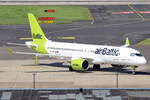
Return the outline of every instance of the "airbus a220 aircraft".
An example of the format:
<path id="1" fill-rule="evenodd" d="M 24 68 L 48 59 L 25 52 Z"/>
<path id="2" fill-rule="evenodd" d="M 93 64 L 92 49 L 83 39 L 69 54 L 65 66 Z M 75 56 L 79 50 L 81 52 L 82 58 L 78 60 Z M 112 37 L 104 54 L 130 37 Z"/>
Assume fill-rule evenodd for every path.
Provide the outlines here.
<path id="1" fill-rule="evenodd" d="M 52 57 L 64 57 L 69 59 L 67 60 L 70 60 L 71 65 L 69 68 L 70 71 L 74 70 L 79 71 L 83 71 L 88 70 L 89 66 L 89 64 L 93 64 L 93 69 L 100 69 L 100 64 L 106 63 L 111 64 L 113 65 L 111 66 L 128 66 L 132 68 L 133 70 L 133 74 L 135 74 L 135 68 L 140 65 L 142 65 L 146 63 L 146 60 L 144 56 L 142 56 L 140 52 L 134 49 L 127 47 L 130 45 L 129 42 L 128 37 L 126 40 L 126 44 L 120 47 L 113 46 L 95 45 L 83 44 L 73 43 L 55 42 L 47 39 L 44 34 L 37 21 L 33 14 L 29 13 L 28 15 L 28 19 L 29 19 L 32 37 L 33 41 L 29 41 L 25 42 L 25 45 L 35 51 L 37 52 L 35 53 L 16 52 L 14 53 L 23 54 L 40 55 L 44 55 Z"/>

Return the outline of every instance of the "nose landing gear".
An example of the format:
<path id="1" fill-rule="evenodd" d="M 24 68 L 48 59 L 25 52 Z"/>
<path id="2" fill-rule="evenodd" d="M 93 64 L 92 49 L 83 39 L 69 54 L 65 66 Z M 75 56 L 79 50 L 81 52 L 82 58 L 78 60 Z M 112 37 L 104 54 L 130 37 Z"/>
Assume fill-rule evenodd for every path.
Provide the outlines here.
<path id="1" fill-rule="evenodd" d="M 130 66 L 132 69 L 132 74 L 135 75 L 136 73 L 136 71 L 135 71 L 138 66 Z"/>

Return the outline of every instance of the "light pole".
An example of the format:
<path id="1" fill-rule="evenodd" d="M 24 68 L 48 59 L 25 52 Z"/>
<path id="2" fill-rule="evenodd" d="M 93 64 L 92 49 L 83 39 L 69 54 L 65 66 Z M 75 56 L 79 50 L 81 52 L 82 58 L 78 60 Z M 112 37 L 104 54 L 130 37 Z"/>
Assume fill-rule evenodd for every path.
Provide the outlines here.
<path id="1" fill-rule="evenodd" d="M 32 73 L 33 77 L 33 88 L 35 88 L 35 77 L 37 73 L 35 72 Z"/>
<path id="2" fill-rule="evenodd" d="M 118 88 L 118 68 L 116 68 L 116 88 Z"/>
<path id="3" fill-rule="evenodd" d="M 38 60 L 36 59 L 38 59 L 38 55 L 35 55 L 35 64 L 37 65 L 38 64 Z"/>

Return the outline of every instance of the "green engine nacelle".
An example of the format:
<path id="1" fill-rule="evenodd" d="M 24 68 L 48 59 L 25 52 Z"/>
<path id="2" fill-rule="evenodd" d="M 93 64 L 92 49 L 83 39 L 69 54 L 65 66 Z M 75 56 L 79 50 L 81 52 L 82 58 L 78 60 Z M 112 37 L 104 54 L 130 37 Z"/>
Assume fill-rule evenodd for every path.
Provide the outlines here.
<path id="1" fill-rule="evenodd" d="M 89 64 L 87 60 L 83 59 L 76 59 L 71 61 L 71 65 L 72 69 L 79 71 L 87 70 L 89 68 Z"/>

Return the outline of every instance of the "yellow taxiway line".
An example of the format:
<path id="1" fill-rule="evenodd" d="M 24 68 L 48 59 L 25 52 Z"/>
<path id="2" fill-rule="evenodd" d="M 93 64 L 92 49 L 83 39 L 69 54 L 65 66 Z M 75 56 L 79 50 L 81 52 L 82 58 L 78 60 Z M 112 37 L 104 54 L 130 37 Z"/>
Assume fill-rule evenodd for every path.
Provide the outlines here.
<path id="1" fill-rule="evenodd" d="M 32 38 L 19 38 L 19 40 L 32 40 Z"/>
<path id="2" fill-rule="evenodd" d="M 135 9 L 129 4 L 131 3 L 128 3 L 128 7 L 136 13 L 141 19 L 143 22 L 145 20 L 143 16 Z"/>
<path id="3" fill-rule="evenodd" d="M 77 39 L 74 37 L 48 37 L 48 39 Z"/>
<path id="4" fill-rule="evenodd" d="M 57 37 L 57 39 L 75 39 L 75 37 Z"/>

